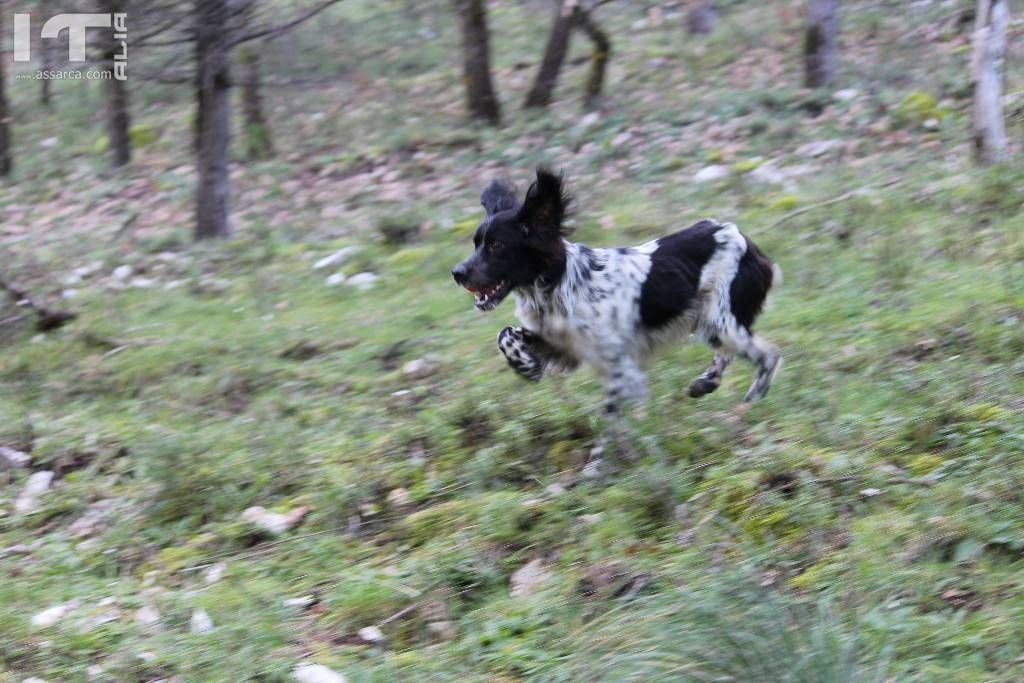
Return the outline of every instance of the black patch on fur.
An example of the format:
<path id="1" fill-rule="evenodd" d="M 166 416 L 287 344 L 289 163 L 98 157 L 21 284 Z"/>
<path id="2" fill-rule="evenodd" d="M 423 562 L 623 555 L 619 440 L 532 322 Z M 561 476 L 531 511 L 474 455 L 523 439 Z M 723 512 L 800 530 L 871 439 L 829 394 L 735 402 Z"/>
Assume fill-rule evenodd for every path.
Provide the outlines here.
<path id="1" fill-rule="evenodd" d="M 740 261 L 738 270 L 730 288 L 730 299 L 731 311 L 738 323 L 749 331 L 755 320 L 762 310 L 773 281 L 773 272 L 772 263 L 753 242 L 747 239 L 747 250 Z"/>
<path id="2" fill-rule="evenodd" d="M 649 329 L 657 329 L 671 322 L 691 306 L 699 286 L 701 272 L 718 247 L 715 236 L 721 226 L 711 221 L 703 220 L 690 227 L 658 240 L 658 248 L 652 253 L 650 271 L 641 288 L 640 317 L 642 325 Z"/>

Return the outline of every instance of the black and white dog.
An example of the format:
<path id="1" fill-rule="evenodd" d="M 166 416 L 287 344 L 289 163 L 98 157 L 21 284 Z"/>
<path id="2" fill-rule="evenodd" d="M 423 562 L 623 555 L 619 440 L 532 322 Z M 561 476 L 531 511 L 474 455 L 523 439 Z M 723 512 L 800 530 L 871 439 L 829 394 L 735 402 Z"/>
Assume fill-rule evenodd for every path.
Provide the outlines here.
<path id="1" fill-rule="evenodd" d="M 547 370 L 576 368 L 581 362 L 593 366 L 606 385 L 608 414 L 618 415 L 624 403 L 642 399 L 647 392 L 642 363 L 661 344 L 694 334 L 714 349 L 714 361 L 689 387 L 689 396 L 697 398 L 719 387 L 725 369 L 737 354 L 755 364 L 755 378 L 744 399 L 745 403 L 764 397 L 782 362 L 777 348 L 751 331 L 778 274 L 774 264 L 732 224 L 705 220 L 673 234 L 633 248 L 592 248 L 570 241 L 564 223 L 569 203 L 561 178 L 541 168 L 521 205 L 511 185 L 494 180 L 480 197 L 487 215 L 474 234 L 475 252 L 452 270 L 456 282 L 475 294 L 477 309 L 490 312 L 512 292 L 516 299 L 516 314 L 523 327 L 506 327 L 498 334 L 498 346 L 513 369 L 523 377 L 537 382 Z"/>

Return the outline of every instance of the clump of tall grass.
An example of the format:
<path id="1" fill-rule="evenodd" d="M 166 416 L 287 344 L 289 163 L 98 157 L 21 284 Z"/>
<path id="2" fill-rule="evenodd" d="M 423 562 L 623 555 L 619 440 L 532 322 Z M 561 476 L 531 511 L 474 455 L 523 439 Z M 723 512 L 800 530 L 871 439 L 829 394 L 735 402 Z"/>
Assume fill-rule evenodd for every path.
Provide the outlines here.
<path id="1" fill-rule="evenodd" d="M 719 681 L 789 683 L 857 683 L 884 680 L 889 658 L 886 652 L 873 656 L 865 652 L 855 620 L 837 613 L 828 597 L 805 603 L 771 589 L 764 589 L 748 578 L 739 578 L 705 589 L 680 586 L 638 598 L 635 602 L 618 606 L 567 637 L 574 642 L 567 650 L 572 652 L 547 679 L 553 681 L 586 680 L 641 681 L 663 680 L 704 682 Z"/>

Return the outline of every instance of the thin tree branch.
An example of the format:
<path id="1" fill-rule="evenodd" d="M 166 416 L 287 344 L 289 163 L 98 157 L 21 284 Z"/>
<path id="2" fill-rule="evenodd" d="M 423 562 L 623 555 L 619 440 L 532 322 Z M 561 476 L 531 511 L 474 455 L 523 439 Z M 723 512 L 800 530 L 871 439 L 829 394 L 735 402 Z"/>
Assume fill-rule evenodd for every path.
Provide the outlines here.
<path id="1" fill-rule="evenodd" d="M 887 181 L 875 186 L 867 186 L 856 189 L 825 201 L 814 204 L 794 210 L 784 215 L 766 229 L 773 229 L 795 217 L 813 210 L 848 200 L 861 195 L 871 189 L 881 189 L 893 186 L 904 182 L 905 178 L 896 178 Z"/>
<path id="2" fill-rule="evenodd" d="M 0 277 L 0 290 L 4 291 L 16 305 L 32 310 L 37 316 L 37 329 L 44 332 L 56 329 L 75 319 L 77 315 L 71 312 L 50 309 L 38 303 L 25 291 L 10 284 Z"/>
<path id="3" fill-rule="evenodd" d="M 342 1 L 343 0 L 327 0 L 304 14 L 289 22 L 275 27 L 269 27 L 255 31 L 239 36 L 230 42 L 231 48 L 239 44 L 260 38 L 267 38 L 271 40 L 281 35 L 314 17 L 330 7 Z"/>

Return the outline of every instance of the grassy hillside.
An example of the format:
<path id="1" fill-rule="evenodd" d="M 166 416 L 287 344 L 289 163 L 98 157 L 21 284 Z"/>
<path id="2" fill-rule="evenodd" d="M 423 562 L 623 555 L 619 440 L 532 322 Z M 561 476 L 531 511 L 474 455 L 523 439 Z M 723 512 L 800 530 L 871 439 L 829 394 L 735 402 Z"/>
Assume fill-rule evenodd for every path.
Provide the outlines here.
<path id="1" fill-rule="evenodd" d="M 712 38 L 688 39 L 672 11 L 660 23 L 629 2 L 599 10 L 615 41 L 608 97 L 599 117 L 578 111 L 588 45 L 579 39 L 550 112 L 519 111 L 547 28 L 546 3 L 491 2 L 497 83 L 505 105 L 506 128 L 481 130 L 463 122 L 457 35 L 445 3 L 344 3 L 322 22 L 274 44 L 267 56 L 278 81 L 267 91 L 280 158 L 265 162 L 234 167 L 236 238 L 217 244 L 191 244 L 190 89 L 140 83 L 135 94 L 137 161 L 124 173 L 109 172 L 102 154 L 102 97 L 95 84 L 59 83 L 55 111 L 40 112 L 32 82 L 14 83 L 17 173 L 0 191 L 0 269 L 50 304 L 78 312 L 75 323 L 43 335 L 6 302 L 0 308 L 0 446 L 30 455 L 25 466 L 0 466 L 0 680 L 284 681 L 301 662 L 323 663 L 354 681 L 449 680 L 1020 681 L 1024 677 L 1024 183 L 1020 22 L 1014 24 L 1007 86 L 1017 155 L 1009 164 L 981 171 L 972 166 L 967 132 L 969 28 L 949 21 L 950 3 L 844 3 L 841 82 L 824 93 L 801 90 L 799 3 L 728 2 Z M 751 370 L 738 362 L 716 394 L 693 402 L 685 389 L 710 358 L 704 347 L 671 348 L 652 368 L 650 406 L 635 421 L 640 459 L 603 484 L 578 475 L 601 427 L 599 383 L 586 371 L 535 386 L 516 379 L 495 348 L 495 333 L 513 320 L 511 303 L 482 316 L 448 273 L 470 249 L 479 191 L 491 176 L 507 172 L 523 185 L 538 162 L 564 169 L 577 199 L 576 238 L 594 245 L 636 244 L 710 216 L 735 222 L 784 268 L 785 279 L 759 329 L 782 349 L 787 362 L 766 401 L 738 410 Z M 31 474 L 46 471 L 55 477 L 33 506 L 17 504 Z M 276 533 L 255 522 L 254 506 L 290 517 Z M 714 164 L 727 176 L 699 183 L 694 176 Z"/>

